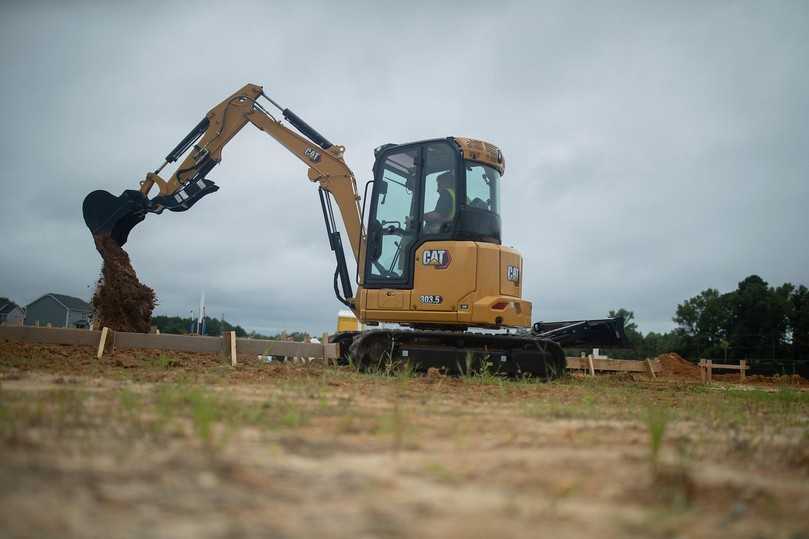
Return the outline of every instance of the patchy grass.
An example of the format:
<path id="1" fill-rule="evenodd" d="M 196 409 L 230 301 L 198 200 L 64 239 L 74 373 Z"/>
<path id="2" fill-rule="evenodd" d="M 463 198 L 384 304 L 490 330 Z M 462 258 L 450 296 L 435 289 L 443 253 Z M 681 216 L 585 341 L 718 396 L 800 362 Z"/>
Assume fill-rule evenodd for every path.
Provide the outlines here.
<path id="1" fill-rule="evenodd" d="M 297 428 L 307 424 L 309 417 L 309 412 L 295 402 L 284 398 L 273 398 L 261 401 L 245 401 L 229 397 L 221 392 L 197 385 L 163 384 L 154 388 L 154 403 L 163 424 L 180 428 L 184 422 L 190 421 L 194 433 L 203 443 L 212 444 L 214 426 L 223 426 L 225 434 L 247 426 L 264 429 Z"/>
<path id="2" fill-rule="evenodd" d="M 58 375 L 31 367 L 37 358 L 0 362 L 0 518 L 32 526 L 29 535 L 54 536 L 60 531 L 43 528 L 63 517 L 66 498 L 85 535 L 118 535 L 156 521 L 159 529 L 190 529 L 194 536 L 211 537 L 228 530 L 248 535 L 446 537 L 535 535 L 538 521 L 549 535 L 621 537 L 684 536 L 796 537 L 805 535 L 809 493 L 809 393 L 795 389 L 756 389 L 634 379 L 624 376 L 572 377 L 547 383 L 529 379 L 509 380 L 485 371 L 463 377 L 421 376 L 404 365 L 386 372 L 359 373 L 352 369 L 242 362 L 234 369 L 219 359 L 149 354 L 98 361 L 54 354 Z M 158 508 L 160 519 L 140 511 L 131 508 Z M 91 516 L 105 511 L 104 531 Z M 272 529 L 267 529 L 267 514 L 275 515 Z M 37 514 L 20 513 L 31 506 Z"/>
<path id="3" fill-rule="evenodd" d="M 671 420 L 688 421 L 709 425 L 742 426 L 777 426 L 784 427 L 806 425 L 806 414 L 809 409 L 809 392 L 787 388 L 773 390 L 724 388 L 720 386 L 705 386 L 692 384 L 633 382 L 607 377 L 587 377 L 564 380 L 536 386 L 531 392 L 536 397 L 523 399 L 522 414 L 536 418 L 613 419 L 630 420 L 636 418 L 638 411 L 653 408 L 666 409 Z"/>
<path id="4" fill-rule="evenodd" d="M 177 360 L 170 356 L 164 353 L 162 353 L 155 358 L 145 358 L 145 362 L 146 361 L 155 368 L 163 370 L 168 370 L 168 369 L 177 367 L 181 364 Z"/>

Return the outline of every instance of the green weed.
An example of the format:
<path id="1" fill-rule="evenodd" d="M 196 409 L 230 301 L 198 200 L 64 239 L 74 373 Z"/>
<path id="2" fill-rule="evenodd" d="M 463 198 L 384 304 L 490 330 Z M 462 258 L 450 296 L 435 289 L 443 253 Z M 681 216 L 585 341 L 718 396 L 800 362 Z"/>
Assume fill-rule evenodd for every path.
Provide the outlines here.
<path id="1" fill-rule="evenodd" d="M 391 435 L 393 452 L 396 454 L 403 448 L 405 439 L 406 431 L 409 427 L 407 419 L 399 398 L 397 390 L 392 401 L 392 406 L 390 412 L 382 415 L 377 418 L 377 425 L 375 430 L 376 434 Z"/>
<path id="2" fill-rule="evenodd" d="M 167 370 L 171 368 L 179 366 L 179 362 L 175 359 L 165 354 L 161 353 L 158 357 L 150 360 L 153 367 L 163 370 Z"/>
<path id="3" fill-rule="evenodd" d="M 445 466 L 437 462 L 432 462 L 424 465 L 424 471 L 430 476 L 440 482 L 447 483 L 456 483 L 459 478 Z"/>
<path id="4" fill-rule="evenodd" d="M 666 429 L 670 419 L 667 409 L 660 407 L 651 407 L 647 409 L 644 420 L 649 434 L 649 457 L 653 467 L 656 467 L 659 460 L 660 449 L 661 450 Z"/>

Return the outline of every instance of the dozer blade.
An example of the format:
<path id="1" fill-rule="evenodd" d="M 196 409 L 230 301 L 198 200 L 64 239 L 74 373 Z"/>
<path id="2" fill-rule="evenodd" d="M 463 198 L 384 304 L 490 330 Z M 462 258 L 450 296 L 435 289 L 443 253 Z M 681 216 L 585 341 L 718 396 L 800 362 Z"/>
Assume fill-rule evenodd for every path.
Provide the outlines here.
<path id="1" fill-rule="evenodd" d="M 606 319 L 554 322 L 536 322 L 533 327 L 533 334 L 558 343 L 563 346 L 605 346 L 620 347 L 628 344 L 624 328 L 624 319 L 620 317 Z"/>
<path id="2" fill-rule="evenodd" d="M 120 246 L 124 245 L 132 228 L 144 219 L 148 206 L 148 199 L 142 192 L 134 190 L 125 190 L 118 198 L 105 190 L 96 190 L 87 195 L 83 202 L 83 213 L 85 222 L 94 236 L 107 234 Z"/>

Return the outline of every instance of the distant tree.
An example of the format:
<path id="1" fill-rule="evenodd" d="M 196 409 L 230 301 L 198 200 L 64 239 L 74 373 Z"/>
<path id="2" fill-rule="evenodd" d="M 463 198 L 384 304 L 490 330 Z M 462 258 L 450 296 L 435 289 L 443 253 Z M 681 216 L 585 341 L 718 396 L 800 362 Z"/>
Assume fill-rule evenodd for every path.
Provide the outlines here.
<path id="1" fill-rule="evenodd" d="M 673 331 L 663 333 L 649 332 L 643 338 L 643 342 L 638 348 L 638 356 L 642 358 L 647 358 L 655 357 L 664 353 L 674 352 L 683 353 L 682 338 Z"/>
<path id="2" fill-rule="evenodd" d="M 629 346 L 636 348 L 642 345 L 644 337 L 638 330 L 638 326 L 634 318 L 634 312 L 624 308 L 620 308 L 616 310 L 610 310 L 608 314 L 608 318 L 616 318 L 621 317 L 624 321 L 624 330 Z"/>
<path id="3" fill-rule="evenodd" d="M 738 288 L 733 297 L 732 317 L 730 335 L 736 357 L 777 357 L 783 353 L 788 323 L 787 308 L 793 285 L 784 285 L 776 289 L 769 287 L 766 281 L 757 275 L 751 275 L 739 283 Z"/>
<path id="4" fill-rule="evenodd" d="M 172 316 L 158 315 L 152 317 L 152 324 L 158 328 L 161 333 L 174 334 L 188 334 L 197 320 L 189 317 L 182 318 L 177 316 Z M 213 336 L 218 336 L 222 335 L 223 331 L 235 331 L 238 338 L 247 337 L 247 332 L 239 325 L 234 326 L 226 321 L 221 321 L 217 319 L 205 316 L 204 321 L 206 335 Z"/>
<path id="5" fill-rule="evenodd" d="M 673 320 L 678 326 L 674 331 L 680 338 L 685 353 L 690 356 L 699 355 L 709 355 L 721 349 L 721 339 L 727 338 L 729 322 L 733 314 L 732 309 L 732 294 L 720 294 L 718 290 L 709 288 L 682 303 L 677 306 Z"/>
<path id="6" fill-rule="evenodd" d="M 802 285 L 793 289 L 789 297 L 787 308 L 788 327 L 791 339 L 791 346 L 792 358 L 795 360 L 809 361 L 809 289 Z"/>
<path id="7" fill-rule="evenodd" d="M 804 342 L 804 336 L 809 336 L 809 308 L 809 293 L 805 288 L 786 283 L 776 288 L 772 287 L 758 275 L 752 275 L 739 282 L 736 290 L 723 294 L 715 289 L 708 289 L 678 305 L 673 320 L 677 325 L 675 332 L 681 339 L 682 352 L 689 356 L 743 358 L 782 358 L 796 354 L 796 335 L 799 343 Z"/>
<path id="8" fill-rule="evenodd" d="M 189 330 L 191 319 L 189 318 L 181 318 L 177 316 L 172 316 L 158 315 L 152 317 L 152 325 L 156 326 L 161 333 L 174 334 L 187 334 Z"/>
<path id="9" fill-rule="evenodd" d="M 634 312 L 624 308 L 620 308 L 616 310 L 610 310 L 608 314 L 608 318 L 615 318 L 620 317 L 624 319 L 624 330 L 637 331 L 637 325 L 634 319 Z"/>

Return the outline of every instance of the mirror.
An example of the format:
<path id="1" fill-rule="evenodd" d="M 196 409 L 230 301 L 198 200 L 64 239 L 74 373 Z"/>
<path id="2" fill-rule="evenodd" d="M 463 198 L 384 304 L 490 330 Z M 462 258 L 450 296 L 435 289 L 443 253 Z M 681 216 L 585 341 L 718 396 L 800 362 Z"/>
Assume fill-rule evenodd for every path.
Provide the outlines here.
<path id="1" fill-rule="evenodd" d="M 382 226 L 380 222 L 375 219 L 369 226 L 367 238 L 368 257 L 371 261 L 375 261 L 379 259 L 382 253 Z"/>

